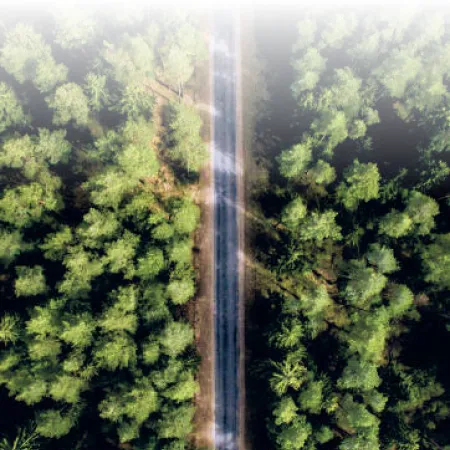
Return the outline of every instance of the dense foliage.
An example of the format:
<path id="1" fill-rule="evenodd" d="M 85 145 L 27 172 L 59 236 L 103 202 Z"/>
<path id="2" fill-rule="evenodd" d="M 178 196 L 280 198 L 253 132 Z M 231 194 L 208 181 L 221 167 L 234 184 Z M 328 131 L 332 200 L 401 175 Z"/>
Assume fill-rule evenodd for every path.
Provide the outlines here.
<path id="1" fill-rule="evenodd" d="M 195 274 L 192 261 L 193 235 L 199 219 L 199 209 L 194 200 L 196 174 L 208 156 L 200 135 L 202 123 L 194 106 L 184 106 L 178 98 L 206 53 L 205 43 L 193 17 L 172 10 L 170 15 L 158 11 L 121 6 L 103 11 L 64 8 L 35 12 L 29 20 L 6 13 L 3 17 L 0 48 L 0 290 L 2 300 L 0 318 L 0 393 L 5 413 L 0 420 L 1 448 L 29 449 L 42 448 L 100 449 L 132 442 L 135 449 L 185 449 L 194 411 L 192 400 L 198 387 L 195 377 L 198 360 L 194 346 L 194 332 L 186 318 L 185 304 L 195 295 Z M 154 92 L 157 86 L 173 91 L 171 104 Z"/>
<path id="2" fill-rule="evenodd" d="M 305 15 L 298 24 L 298 39 L 293 51 L 293 95 L 297 103 L 297 122 L 301 130 L 296 144 L 274 155 L 263 152 L 268 185 L 255 187 L 255 203 L 264 219 L 255 224 L 258 296 L 254 307 L 255 332 L 251 382 L 266 388 L 269 400 L 258 392 L 259 404 L 265 410 L 268 432 L 276 449 L 407 450 L 450 448 L 450 366 L 448 362 L 450 295 L 450 230 L 448 197 L 450 116 L 449 17 L 430 11 L 394 14 L 390 10 L 367 14 L 348 11 Z M 261 350 L 261 327 L 266 337 L 265 350 Z"/>

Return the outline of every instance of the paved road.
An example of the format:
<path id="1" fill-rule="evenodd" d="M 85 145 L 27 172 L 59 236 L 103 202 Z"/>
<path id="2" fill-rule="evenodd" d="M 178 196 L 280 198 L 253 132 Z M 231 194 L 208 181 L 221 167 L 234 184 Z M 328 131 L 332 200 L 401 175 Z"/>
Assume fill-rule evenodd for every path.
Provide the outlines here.
<path id="1" fill-rule="evenodd" d="M 214 86 L 213 99 L 215 112 L 213 141 L 214 157 L 215 217 L 215 360 L 215 445 L 217 450 L 238 450 L 239 420 L 238 401 L 239 397 L 238 368 L 239 357 L 238 338 L 238 234 L 236 170 L 236 80 L 234 41 L 234 27 L 233 14 L 229 11 L 217 11 L 214 15 L 213 51 L 214 71 Z"/>

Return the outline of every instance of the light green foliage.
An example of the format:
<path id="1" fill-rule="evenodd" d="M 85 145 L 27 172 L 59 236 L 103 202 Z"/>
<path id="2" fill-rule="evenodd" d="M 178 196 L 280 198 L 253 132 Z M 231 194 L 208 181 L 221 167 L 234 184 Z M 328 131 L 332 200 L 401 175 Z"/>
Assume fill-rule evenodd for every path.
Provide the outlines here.
<path id="1" fill-rule="evenodd" d="M 109 243 L 105 245 L 106 255 L 103 261 L 105 265 L 107 265 L 111 273 L 117 273 L 121 272 L 125 273 L 125 277 L 128 278 L 132 276 L 134 271 L 133 266 L 133 261 L 136 253 L 136 249 L 139 243 L 140 238 L 126 230 L 121 238 L 116 241 Z"/>
<path id="2" fill-rule="evenodd" d="M 5 436 L 0 442 L 0 450 L 39 450 L 39 446 L 38 437 L 37 433 L 32 429 L 22 428 L 17 430 L 17 433 L 14 439 L 10 442 Z"/>
<path id="3" fill-rule="evenodd" d="M 348 360 L 347 365 L 344 369 L 341 377 L 338 381 L 338 386 L 342 389 L 356 389 L 362 391 L 370 391 L 379 386 L 381 382 L 381 379 L 378 374 L 376 365 L 370 362 L 364 361 L 354 357 Z"/>
<path id="4" fill-rule="evenodd" d="M 389 334 L 389 312 L 384 308 L 378 308 L 377 310 L 369 313 L 359 315 L 356 321 L 345 336 L 350 352 L 358 353 L 363 360 L 377 362 L 381 360 L 385 348 L 386 340 Z"/>
<path id="5" fill-rule="evenodd" d="M 300 178 L 307 170 L 307 168 L 312 159 L 312 147 L 314 143 L 311 137 L 304 139 L 302 143 L 295 145 L 289 149 L 282 152 L 279 158 L 280 167 L 280 171 L 283 176 L 287 178 Z"/>
<path id="6" fill-rule="evenodd" d="M 160 349 L 159 344 L 158 342 L 153 340 L 154 339 L 149 339 L 146 341 L 144 341 L 142 348 L 142 355 L 144 363 L 149 365 L 157 362 L 159 358 L 160 354 Z"/>
<path id="7" fill-rule="evenodd" d="M 104 42 L 103 58 L 110 65 L 113 78 L 118 82 L 124 85 L 131 84 L 143 83 L 146 78 L 153 78 L 154 70 L 154 66 L 153 33 L 148 33 L 144 35 L 131 36 L 125 33 L 120 41 L 120 45 L 114 45 L 108 42 Z"/>
<path id="8" fill-rule="evenodd" d="M 153 149 L 146 146 L 140 146 L 132 144 L 128 144 L 124 149 L 118 159 L 120 166 L 128 177 L 137 181 L 141 179 L 154 176 L 157 172 L 159 168 L 159 164 Z"/>
<path id="9" fill-rule="evenodd" d="M 309 48 L 303 56 L 293 62 L 293 66 L 296 73 L 296 78 L 292 86 L 293 93 L 298 96 L 304 91 L 311 90 L 315 88 L 326 65 L 326 58 L 324 58 L 316 48 Z"/>
<path id="10" fill-rule="evenodd" d="M 73 123 L 77 126 L 83 127 L 88 125 L 89 119 L 89 100 L 83 92 L 82 88 L 78 85 L 74 83 L 67 83 L 58 87 L 53 95 L 47 98 L 47 102 L 50 107 L 55 110 L 53 118 L 53 123 L 56 125 L 65 125 L 69 123 Z"/>
<path id="11" fill-rule="evenodd" d="M 434 283 L 441 288 L 448 289 L 450 288 L 450 233 L 445 234 L 436 234 L 434 242 L 426 246 L 421 253 L 422 263 L 425 274 L 425 280 L 430 283 Z"/>
<path id="12" fill-rule="evenodd" d="M 273 411 L 273 415 L 276 419 L 274 421 L 276 425 L 289 424 L 297 417 L 297 413 L 298 409 L 291 396 L 286 396 L 281 398 L 276 407 Z"/>
<path id="13" fill-rule="evenodd" d="M 25 124 L 27 120 L 22 108 L 12 88 L 5 83 L 0 81 L 0 133 L 2 133 L 8 128 L 14 126 L 20 126 Z"/>
<path id="14" fill-rule="evenodd" d="M 162 66 L 162 71 L 161 76 L 164 81 L 181 93 L 185 84 L 189 81 L 194 72 L 195 64 L 200 61 L 205 59 L 207 55 L 207 50 L 205 42 L 201 34 L 198 29 L 188 22 L 181 23 L 177 24 L 175 20 L 170 34 L 166 34 L 166 40 L 161 49 Z"/>
<path id="15" fill-rule="evenodd" d="M 96 325 L 91 315 L 87 313 L 84 313 L 78 317 L 68 317 L 67 320 L 63 320 L 63 330 L 60 336 L 61 339 L 75 348 L 84 348 L 90 345 L 93 339 L 93 335 Z"/>
<path id="16" fill-rule="evenodd" d="M 119 112 L 126 115 L 130 119 L 136 120 L 141 117 L 149 118 L 155 103 L 155 99 L 151 91 L 147 88 L 139 83 L 132 82 L 134 83 L 129 84 L 124 87 L 119 101 L 115 107 Z"/>
<path id="17" fill-rule="evenodd" d="M 135 379 L 134 384 L 129 385 L 125 384 L 119 385 L 115 391 L 111 391 L 99 405 L 100 417 L 107 419 L 113 422 L 123 421 L 125 417 L 134 421 L 139 425 L 145 422 L 151 413 L 157 411 L 159 407 L 159 401 L 157 393 L 152 387 L 150 379 L 144 377 Z"/>
<path id="18" fill-rule="evenodd" d="M 311 126 L 311 128 L 321 140 L 326 139 L 324 146 L 324 153 L 330 156 L 335 147 L 347 139 L 349 135 L 347 125 L 347 119 L 345 113 L 342 111 L 330 111 L 326 110 L 325 112 L 321 112 L 319 118 L 315 120 Z"/>
<path id="19" fill-rule="evenodd" d="M 374 74 L 390 96 L 400 98 L 403 96 L 408 85 L 415 77 L 421 68 L 420 60 L 416 58 L 407 50 L 398 50 L 393 51 L 391 55 L 374 71 Z"/>
<path id="20" fill-rule="evenodd" d="M 318 380 L 314 381 L 311 381 L 307 383 L 304 389 L 302 389 L 298 398 L 298 403 L 303 411 L 307 411 L 313 414 L 319 414 L 323 406 L 324 384 L 323 380 Z"/>
<path id="21" fill-rule="evenodd" d="M 388 400 L 388 398 L 379 392 L 375 390 L 370 390 L 372 391 L 366 392 L 363 395 L 364 402 L 376 413 L 381 413 L 384 409 Z"/>
<path id="22" fill-rule="evenodd" d="M 44 437 L 58 438 L 67 434 L 76 423 L 77 419 L 77 414 L 75 410 L 63 413 L 59 410 L 51 409 L 40 412 L 37 417 L 36 424 L 36 429 L 37 433 Z"/>
<path id="23" fill-rule="evenodd" d="M 299 230 L 299 238 L 302 240 L 313 240 L 319 243 L 326 239 L 339 240 L 342 238 L 341 227 L 337 225 L 335 219 L 337 215 L 337 212 L 331 210 L 327 210 L 322 213 L 315 211 L 311 212 L 305 219 Z"/>
<path id="24" fill-rule="evenodd" d="M 422 235 L 429 234 L 435 225 L 434 218 L 439 212 L 439 207 L 437 202 L 433 199 L 417 191 L 412 191 L 409 195 L 405 212 L 411 219 L 417 228 L 417 234 Z"/>
<path id="25" fill-rule="evenodd" d="M 159 339 L 161 346 L 161 351 L 169 356 L 174 357 L 183 353 L 189 345 L 193 344 L 194 338 L 194 334 L 192 328 L 188 323 L 180 322 L 169 322 L 161 334 Z"/>
<path id="26" fill-rule="evenodd" d="M 380 234 L 385 234 L 390 237 L 394 238 L 398 238 L 406 235 L 412 229 L 413 223 L 410 217 L 406 213 L 397 211 L 398 210 L 393 210 L 387 214 L 380 219 L 379 224 L 379 228 L 378 230 Z"/>
<path id="27" fill-rule="evenodd" d="M 136 353 L 136 346 L 132 338 L 123 332 L 118 332 L 99 340 L 94 351 L 94 357 L 99 368 L 100 367 L 110 371 L 114 371 L 120 368 L 129 368 L 135 365 L 137 358 Z"/>
<path id="28" fill-rule="evenodd" d="M 320 185 L 328 185 L 332 183 L 336 178 L 336 172 L 334 168 L 328 163 L 321 159 L 319 159 L 316 164 L 309 169 L 307 173 L 310 178 L 316 183 Z"/>
<path id="29" fill-rule="evenodd" d="M 85 186 L 90 190 L 92 202 L 99 207 L 110 207 L 117 210 L 126 194 L 130 193 L 136 186 L 136 180 L 131 179 L 122 172 L 113 168 L 111 168 L 88 182 Z"/>
<path id="30" fill-rule="evenodd" d="M 346 415 L 345 419 L 349 424 L 354 429 L 363 431 L 369 429 L 373 428 L 377 428 L 379 423 L 379 419 L 368 411 L 363 404 L 357 402 L 353 400 L 352 395 L 346 394 L 342 400 L 341 406 Z"/>
<path id="31" fill-rule="evenodd" d="M 307 213 L 307 207 L 301 197 L 298 197 L 293 200 L 284 208 L 282 212 L 281 219 L 282 223 L 286 225 L 290 229 L 296 229 L 301 223 Z"/>
<path id="32" fill-rule="evenodd" d="M 351 210 L 355 210 L 362 201 L 366 202 L 379 197 L 379 187 L 380 175 L 376 164 L 372 163 L 365 164 L 355 160 L 351 166 L 344 170 L 345 183 L 341 183 L 337 189 L 337 196 L 347 209 Z"/>
<path id="33" fill-rule="evenodd" d="M 198 206 L 190 199 L 186 198 L 176 207 L 171 216 L 171 221 L 173 222 L 174 228 L 177 233 L 184 234 L 189 234 L 193 232 L 196 228 L 200 217 L 200 210 Z"/>
<path id="34" fill-rule="evenodd" d="M 45 278 L 42 266 L 35 266 L 31 267 L 23 266 L 16 266 L 17 277 L 15 281 L 15 292 L 17 296 L 33 296 L 45 293 L 47 289 Z"/>
<path id="35" fill-rule="evenodd" d="M 337 13 L 334 17 L 327 18 L 324 27 L 320 32 L 320 41 L 321 47 L 330 48 L 340 48 L 343 44 L 346 38 L 352 35 L 353 32 L 357 25 L 356 15 L 352 12 L 344 14 Z"/>
<path id="36" fill-rule="evenodd" d="M 7 313 L 1 317 L 0 322 L 0 342 L 6 345 L 10 343 L 14 344 L 18 339 L 20 334 L 19 321 L 18 316 Z"/>
<path id="37" fill-rule="evenodd" d="M 162 419 L 159 420 L 157 424 L 157 429 L 158 437 L 163 439 L 176 438 L 182 438 L 192 431 L 192 421 L 195 410 L 193 406 L 187 405 L 184 405 L 173 408 L 167 409 L 163 412 Z"/>
<path id="38" fill-rule="evenodd" d="M 208 152 L 206 144 L 202 141 L 201 134 L 202 120 L 194 107 L 188 106 L 181 103 L 172 105 L 172 117 L 169 126 L 171 131 L 170 138 L 170 145 L 167 150 L 170 158 L 178 162 L 189 171 L 197 172 L 206 162 L 208 158 Z"/>
<path id="39" fill-rule="evenodd" d="M 138 258 L 138 265 L 136 273 L 142 280 L 149 280 L 153 278 L 164 269 L 165 264 L 163 252 L 159 248 L 153 247 L 148 250 L 144 257 Z"/>
<path id="40" fill-rule="evenodd" d="M 174 304 L 178 305 L 185 304 L 195 293 L 195 286 L 193 280 L 187 278 L 179 280 L 174 280 L 170 281 L 167 287 L 167 292 L 168 296 Z"/>
<path id="41" fill-rule="evenodd" d="M 96 36 L 99 25 L 87 8 L 78 8 L 69 4 L 58 5 L 53 12 L 56 26 L 55 35 L 55 42 L 65 49 L 69 50 L 80 49 L 92 43 Z"/>
<path id="42" fill-rule="evenodd" d="M 16 188 L 5 190 L 3 196 L 0 200 L 0 220 L 8 223 L 19 228 L 28 227 L 34 223 L 42 220 L 45 213 L 59 210 L 61 206 L 60 198 L 51 188 L 51 186 L 43 186 L 37 183 L 32 183 L 27 185 L 23 185 Z"/>
<path id="43" fill-rule="evenodd" d="M 273 371 L 269 381 L 271 387 L 276 394 L 281 397 L 283 395 L 290 389 L 296 390 L 297 392 L 305 380 L 305 376 L 306 368 L 298 361 L 291 361 L 287 359 L 281 363 L 272 363 L 275 370 Z"/>
<path id="44" fill-rule="evenodd" d="M 48 131 L 50 130 L 39 128 L 39 137 L 34 152 L 37 158 L 45 161 L 51 165 L 55 165 L 59 163 L 67 163 L 71 149 L 71 145 L 66 139 L 66 131 L 62 130 Z"/>
<path id="45" fill-rule="evenodd" d="M 366 256 L 369 263 L 377 268 L 377 270 L 383 274 L 388 274 L 397 271 L 399 268 L 392 249 L 388 247 L 376 243 L 370 245 L 369 250 Z"/>
<path id="46" fill-rule="evenodd" d="M 84 89 L 86 93 L 89 100 L 89 106 L 92 111 L 99 111 L 103 109 L 108 104 L 110 99 L 110 95 L 106 86 L 107 78 L 105 75 L 99 75 L 91 72 L 86 75 Z"/>
<path id="47" fill-rule="evenodd" d="M 50 386 L 49 393 L 52 398 L 56 401 L 61 401 L 74 404 L 79 402 L 81 392 L 87 387 L 86 381 L 76 377 L 67 375 L 60 375 Z"/>
<path id="48" fill-rule="evenodd" d="M 388 289 L 387 293 L 387 297 L 389 302 L 388 308 L 390 313 L 393 317 L 398 317 L 402 315 L 408 311 L 411 307 L 413 303 L 414 299 L 414 295 L 410 289 L 406 285 L 396 284 L 391 284 Z"/>
<path id="49" fill-rule="evenodd" d="M 104 269 L 102 262 L 95 259 L 95 256 L 79 247 L 72 247 L 69 254 L 64 258 L 63 263 L 67 270 L 65 274 L 64 279 L 58 286 L 58 291 L 63 294 L 67 295 L 68 297 L 75 298 L 79 296 L 83 297 L 90 291 L 92 280 L 103 273 Z"/>
<path id="50" fill-rule="evenodd" d="M 182 402 L 187 401 L 193 399 L 195 394 L 199 389 L 198 383 L 195 380 L 192 373 L 188 372 L 181 375 L 177 383 L 168 389 L 163 392 L 163 396 L 177 402 Z"/>
<path id="51" fill-rule="evenodd" d="M 283 427 L 280 431 L 276 436 L 276 441 L 280 449 L 285 450 L 299 450 L 303 448 L 307 439 L 311 435 L 312 431 L 312 427 L 307 421 L 305 416 L 300 415 L 290 424 Z"/>
<path id="52" fill-rule="evenodd" d="M 47 235 L 44 241 L 40 246 L 41 250 L 43 250 L 45 257 L 50 260 L 57 260 L 62 258 L 73 241 L 73 237 L 72 232 L 70 228 L 65 225 L 61 230 L 55 233 L 51 233 Z"/>
<path id="53" fill-rule="evenodd" d="M 67 76 L 67 68 L 62 64 L 57 64 L 52 56 L 50 47 L 45 43 L 41 35 L 38 34 L 28 25 L 19 22 L 12 30 L 7 31 L 4 45 L 0 51 L 0 65 L 20 83 L 30 81 L 42 92 L 47 92 L 54 88 L 57 84 L 63 82 Z"/>
<path id="54" fill-rule="evenodd" d="M 23 251 L 27 249 L 27 245 L 22 241 L 22 235 L 19 231 L 9 232 L 5 230 L 0 230 L 0 260 L 3 265 L 7 266 Z"/>
<path id="55" fill-rule="evenodd" d="M 77 228 L 77 233 L 81 238 L 85 246 L 92 248 L 96 248 L 102 245 L 104 241 L 109 240 L 116 237 L 120 229 L 120 224 L 115 214 L 108 211 L 101 211 L 92 207 L 88 213 L 83 216 L 83 223 Z M 64 235 L 55 235 L 54 240 L 58 236 L 58 239 L 63 239 L 69 241 L 69 231 L 64 230 Z"/>
<path id="56" fill-rule="evenodd" d="M 135 313 L 138 298 L 136 289 L 131 286 L 121 287 L 118 292 L 113 292 L 110 297 L 114 303 L 104 311 L 98 323 L 101 328 L 106 332 L 119 332 L 126 331 L 133 335 L 136 331 L 137 327 L 137 317 Z"/>
<path id="57" fill-rule="evenodd" d="M 363 308 L 365 306 L 375 300 L 374 297 L 378 297 L 386 285 L 387 281 L 386 277 L 372 268 L 366 266 L 364 262 L 359 260 L 353 260 L 349 262 L 347 279 L 348 279 L 344 289 L 344 296 L 349 303 L 353 305 L 357 305 Z"/>
<path id="58" fill-rule="evenodd" d="M 328 442 L 332 439 L 333 439 L 334 435 L 333 431 L 330 428 L 326 426 L 322 426 L 320 429 L 314 432 L 314 437 L 317 441 L 318 443 L 323 444 L 327 443 Z"/>

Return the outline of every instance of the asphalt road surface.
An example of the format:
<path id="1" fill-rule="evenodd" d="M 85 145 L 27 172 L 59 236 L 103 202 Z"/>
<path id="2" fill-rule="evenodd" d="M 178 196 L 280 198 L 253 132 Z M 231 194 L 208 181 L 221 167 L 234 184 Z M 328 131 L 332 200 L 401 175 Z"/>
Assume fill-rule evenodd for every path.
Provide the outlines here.
<path id="1" fill-rule="evenodd" d="M 232 11 L 222 11 L 214 12 L 214 27 L 212 47 L 212 55 L 214 63 L 213 88 L 214 123 L 213 144 L 215 207 L 214 213 L 215 241 L 215 314 L 214 319 L 215 325 L 215 450 L 238 450 L 239 422 L 239 413 L 238 409 L 239 389 L 238 364 L 239 360 L 238 321 L 238 225 L 236 159 L 236 76 L 234 40 L 234 20 Z"/>

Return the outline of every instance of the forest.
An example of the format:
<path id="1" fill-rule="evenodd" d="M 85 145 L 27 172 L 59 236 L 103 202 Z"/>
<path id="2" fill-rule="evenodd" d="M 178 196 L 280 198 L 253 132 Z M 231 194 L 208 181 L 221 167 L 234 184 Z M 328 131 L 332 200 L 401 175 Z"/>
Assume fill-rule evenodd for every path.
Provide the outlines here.
<path id="1" fill-rule="evenodd" d="M 273 25 L 274 35 L 262 27 L 259 52 L 266 56 L 269 99 L 260 113 L 254 155 L 259 170 L 252 183 L 251 197 L 255 284 L 256 294 L 247 321 L 252 326 L 245 339 L 252 355 L 247 371 L 248 407 L 251 417 L 250 428 L 255 448 L 355 450 L 414 450 L 450 448 L 450 365 L 447 351 L 450 344 L 450 153 L 450 17 L 441 11 L 405 9 L 347 10 L 322 11 L 318 9 L 298 12 L 289 56 L 285 58 L 270 52 L 269 37 L 275 47 L 280 23 Z M 289 99 L 278 100 L 274 94 L 290 73 Z M 286 115 L 288 101 L 294 104 L 291 116 Z M 273 22 L 269 11 L 266 22 Z"/>
<path id="2" fill-rule="evenodd" d="M 2 12 L 0 38 L 0 393 L 3 412 L 0 416 L 0 450 L 72 449 L 105 449 L 177 450 L 186 448 L 194 411 L 193 398 L 199 387 L 195 377 L 199 359 L 194 344 L 194 332 L 187 319 L 187 304 L 196 292 L 197 275 L 193 265 L 194 235 L 201 214 L 196 199 L 200 169 L 209 157 L 207 147 L 202 138 L 202 120 L 195 106 L 184 100 L 183 93 L 192 92 L 196 68 L 207 61 L 207 45 L 197 17 L 181 11 L 164 11 L 112 3 L 109 8 L 72 9 L 63 6 L 25 11 L 20 8 Z"/>

